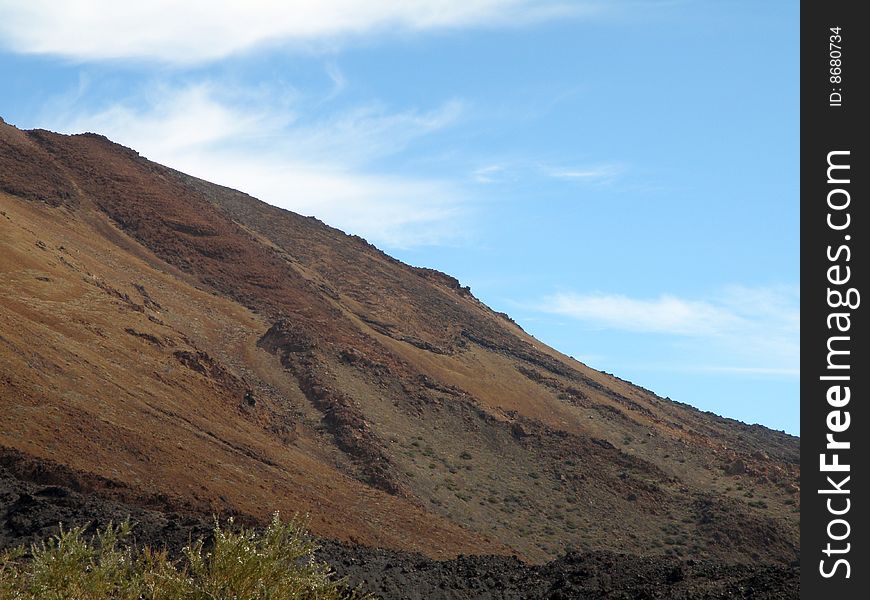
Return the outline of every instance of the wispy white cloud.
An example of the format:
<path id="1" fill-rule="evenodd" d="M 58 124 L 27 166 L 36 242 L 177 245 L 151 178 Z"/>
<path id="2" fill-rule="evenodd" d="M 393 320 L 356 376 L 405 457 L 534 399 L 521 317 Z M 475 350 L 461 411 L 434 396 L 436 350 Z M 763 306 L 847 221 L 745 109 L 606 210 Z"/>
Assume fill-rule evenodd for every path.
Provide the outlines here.
<path id="1" fill-rule="evenodd" d="M 290 143 L 311 160 L 317 162 L 340 160 L 353 163 L 370 162 L 379 158 L 400 152 L 415 140 L 453 125 L 462 117 L 463 105 L 459 100 L 451 100 L 434 109 L 427 111 L 409 110 L 390 112 L 382 106 L 374 104 L 359 106 L 331 116 L 299 125 L 293 129 Z"/>
<path id="2" fill-rule="evenodd" d="M 557 179 L 589 183 L 602 183 L 612 181 L 624 172 L 624 166 L 617 164 L 600 164 L 593 165 L 566 167 L 543 166 L 541 169 L 546 176 Z"/>
<path id="3" fill-rule="evenodd" d="M 143 96 L 138 95 L 96 111 L 79 107 L 56 114 L 46 114 L 46 127 L 68 133 L 95 131 L 134 148 L 149 158 L 205 179 L 245 191 L 271 204 L 323 219 L 328 223 L 387 246 L 404 247 L 461 241 L 463 234 L 462 217 L 468 214 L 468 197 L 462 189 L 451 182 L 427 177 L 378 172 L 370 165 L 375 159 L 399 152 L 416 139 L 453 125 L 462 115 L 462 103 L 453 100 L 426 111 L 410 110 L 391 112 L 382 106 L 370 105 L 314 117 L 295 91 L 277 89 L 238 93 L 209 82 L 178 87 L 155 85 Z"/>
<path id="4" fill-rule="evenodd" d="M 601 11 L 604 4 L 597 1 L 523 0 L 260 0 L 249 2 L 210 0 L 119 2 L 115 0 L 69 0 L 62 2 L 51 0 L 0 0 L 0 39 L 3 45 L 16 52 L 59 55 L 84 60 L 122 59 L 131 58 L 189 64 L 217 59 L 265 45 L 306 44 L 334 45 L 343 38 L 468 27 L 514 26 L 569 15 L 580 15 Z"/>
<path id="5" fill-rule="evenodd" d="M 723 290 L 713 298 L 691 299 L 668 295 L 644 299 L 615 294 L 593 293 L 589 294 L 561 293 L 546 298 L 536 307 L 540 311 L 574 318 L 592 327 L 634 333 L 655 334 L 688 339 L 689 359 L 679 365 L 680 369 L 751 374 L 771 374 L 797 376 L 799 369 L 799 349 L 800 327 L 798 289 L 789 286 L 755 287 L 733 286 Z"/>
<path id="6" fill-rule="evenodd" d="M 326 99 L 327 101 L 339 96 L 344 91 L 348 84 L 347 80 L 340 68 L 334 63 L 328 63 L 326 66 L 326 72 L 333 85 L 332 89 Z"/>
<path id="7" fill-rule="evenodd" d="M 503 165 L 493 164 L 474 169 L 471 174 L 471 178 L 477 183 L 486 184 L 495 183 L 501 181 L 505 173 L 505 168 Z"/>
<path id="8" fill-rule="evenodd" d="M 611 184 L 625 174 L 626 168 L 622 163 L 604 163 L 569 166 L 555 166 L 528 158 L 521 159 L 513 158 L 482 165 L 472 170 L 470 176 L 474 182 L 482 184 L 493 184 L 511 182 L 519 180 L 560 180 L 567 183 L 588 184 Z"/>
<path id="9" fill-rule="evenodd" d="M 545 311 L 576 318 L 599 327 L 637 332 L 664 333 L 679 335 L 709 335 L 733 325 L 737 317 L 724 308 L 705 302 L 687 300 L 668 295 L 653 299 L 636 299 L 621 295 L 560 293 L 549 298 L 542 307 Z"/>
<path id="10" fill-rule="evenodd" d="M 681 370 L 693 370 L 698 372 L 711 373 L 720 373 L 742 375 L 751 375 L 770 376 L 777 377 L 781 376 L 792 377 L 799 377 L 800 371 L 796 365 L 794 368 L 782 367 L 760 367 L 722 366 L 706 366 L 702 365 L 697 367 L 687 368 Z"/>

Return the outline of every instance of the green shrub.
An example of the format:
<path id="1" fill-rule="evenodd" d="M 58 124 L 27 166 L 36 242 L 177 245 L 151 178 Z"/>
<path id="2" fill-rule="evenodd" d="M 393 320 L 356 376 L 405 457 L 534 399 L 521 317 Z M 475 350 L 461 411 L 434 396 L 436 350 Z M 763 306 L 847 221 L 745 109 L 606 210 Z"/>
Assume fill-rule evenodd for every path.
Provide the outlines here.
<path id="1" fill-rule="evenodd" d="M 30 547 L 29 556 L 23 547 L 0 553 L 0 598 L 14 598 L 24 600 L 59 600 L 71 598 L 82 600 L 114 599 L 193 600 L 219 599 L 324 600 L 362 597 L 355 592 L 347 592 L 343 581 L 334 579 L 327 564 L 314 560 L 315 546 L 298 520 L 282 523 L 276 514 L 269 526 L 261 533 L 243 528 L 237 532 L 223 529 L 216 520 L 212 547 L 199 540 L 184 548 L 182 560 L 172 561 L 165 552 L 146 548 L 137 551 L 127 542 L 131 529 L 129 521 L 117 526 L 110 525 L 89 541 L 84 534 L 85 527 L 64 530 L 46 542 Z"/>

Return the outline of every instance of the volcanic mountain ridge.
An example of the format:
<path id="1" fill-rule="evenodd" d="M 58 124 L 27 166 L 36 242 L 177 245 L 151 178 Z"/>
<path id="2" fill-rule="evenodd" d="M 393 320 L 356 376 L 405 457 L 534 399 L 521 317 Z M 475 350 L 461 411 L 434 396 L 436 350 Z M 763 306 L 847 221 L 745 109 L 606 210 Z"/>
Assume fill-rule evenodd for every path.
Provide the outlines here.
<path id="1" fill-rule="evenodd" d="M 0 121 L 0 467 L 21 485 L 55 486 L 114 506 L 201 518 L 215 513 L 260 523 L 276 511 L 307 514 L 316 535 L 353 544 L 416 552 L 439 559 L 471 554 L 515 555 L 531 563 L 553 559 L 568 550 L 626 552 L 642 557 L 671 556 L 731 563 L 792 564 L 799 554 L 799 440 L 792 436 L 698 411 L 569 358 L 527 334 L 507 316 L 487 308 L 452 276 L 400 263 L 358 237 L 163 166 L 96 134 L 61 135 L 42 130 L 22 131 Z M 8 540 L 23 539 L 10 508 L 5 517 Z M 8 501 L 34 494 L 10 489 Z"/>

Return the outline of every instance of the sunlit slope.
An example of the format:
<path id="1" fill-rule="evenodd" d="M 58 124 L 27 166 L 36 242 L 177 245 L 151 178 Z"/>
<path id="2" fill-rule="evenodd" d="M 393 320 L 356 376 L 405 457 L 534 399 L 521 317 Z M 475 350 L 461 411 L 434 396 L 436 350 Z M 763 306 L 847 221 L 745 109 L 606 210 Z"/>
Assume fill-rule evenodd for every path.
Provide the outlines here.
<path id="1" fill-rule="evenodd" d="M 262 520 L 273 510 L 310 512 L 316 533 L 369 544 L 420 550 L 435 557 L 474 552 L 516 552 L 532 560 L 554 556 L 569 546 L 753 560 L 792 561 L 797 551 L 798 439 L 703 413 L 584 366 L 528 336 L 505 315 L 493 312 L 449 275 L 401 264 L 360 239 L 236 192 L 167 169 L 99 136 L 23 132 L 0 123 L 0 391 L 2 398 L 0 445 L 73 468 L 87 488 L 138 504 L 160 503 L 199 512 L 236 512 Z"/>

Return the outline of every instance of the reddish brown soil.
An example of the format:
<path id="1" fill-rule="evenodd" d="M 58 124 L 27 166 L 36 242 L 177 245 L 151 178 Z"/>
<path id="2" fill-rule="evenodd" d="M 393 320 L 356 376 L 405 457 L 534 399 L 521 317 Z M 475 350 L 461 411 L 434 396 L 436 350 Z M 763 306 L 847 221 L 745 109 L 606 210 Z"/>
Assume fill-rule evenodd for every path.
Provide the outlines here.
<path id="1" fill-rule="evenodd" d="M 150 162 L 98 135 L 63 136 L 43 131 L 23 132 L 0 122 L 0 446 L 34 464 L 59 465 L 90 486 L 87 491 L 125 504 L 202 514 L 233 513 L 260 520 L 275 511 L 309 513 L 316 534 L 367 545 L 415 551 L 439 558 L 475 553 L 516 554 L 533 562 L 553 558 L 569 548 L 738 562 L 792 563 L 798 555 L 798 438 L 704 413 L 583 365 L 538 342 L 444 273 L 403 265 L 355 236 Z"/>

